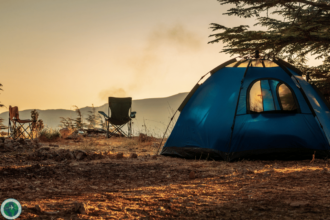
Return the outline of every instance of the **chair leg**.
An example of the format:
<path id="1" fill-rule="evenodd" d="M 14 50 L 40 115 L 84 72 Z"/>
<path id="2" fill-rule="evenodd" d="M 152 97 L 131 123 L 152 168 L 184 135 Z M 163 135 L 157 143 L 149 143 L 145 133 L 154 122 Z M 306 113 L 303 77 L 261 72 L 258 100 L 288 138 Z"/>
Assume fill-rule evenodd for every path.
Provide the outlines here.
<path id="1" fill-rule="evenodd" d="M 128 138 L 130 138 L 130 121 L 127 125 L 128 129 L 128 133 L 127 131 L 128 135 Z"/>
<path id="2" fill-rule="evenodd" d="M 110 124 L 108 120 L 107 122 L 107 138 L 109 138 L 109 124 Z"/>
<path id="3" fill-rule="evenodd" d="M 24 139 L 26 138 L 33 139 L 33 134 L 32 125 L 30 122 L 25 128 L 24 125 L 26 123 L 19 123 L 18 122 L 19 126 L 15 126 L 16 128 L 16 135 L 15 139 L 20 138 L 24 138 Z"/>
<path id="4" fill-rule="evenodd" d="M 119 134 L 124 135 L 122 136 L 128 137 L 128 136 L 121 128 L 125 125 L 120 125 L 122 126 L 116 126 L 116 130 L 118 133 Z"/>

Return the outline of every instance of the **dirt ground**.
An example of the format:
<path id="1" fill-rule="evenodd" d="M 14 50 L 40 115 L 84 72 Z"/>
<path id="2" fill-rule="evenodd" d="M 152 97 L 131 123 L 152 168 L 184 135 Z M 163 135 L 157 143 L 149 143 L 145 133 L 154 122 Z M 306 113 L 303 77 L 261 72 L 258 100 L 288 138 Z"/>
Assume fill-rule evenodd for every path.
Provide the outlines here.
<path id="1" fill-rule="evenodd" d="M 160 156 L 153 156 L 157 151 L 157 140 L 141 143 L 136 139 L 115 138 L 105 139 L 87 137 L 78 142 L 70 140 L 62 140 L 57 143 L 43 143 L 39 149 L 0 153 L 0 202 L 8 198 L 15 198 L 22 204 L 23 210 L 20 219 L 179 219 L 330 219 L 330 200 L 329 196 L 330 170 L 328 160 L 302 161 L 244 161 L 236 162 L 189 160 Z M 39 152 L 41 148 L 48 152 L 66 152 L 78 149 L 84 150 L 88 155 L 79 161 L 59 153 L 55 158 Z M 138 158 L 129 158 L 130 153 L 136 153 Z"/>

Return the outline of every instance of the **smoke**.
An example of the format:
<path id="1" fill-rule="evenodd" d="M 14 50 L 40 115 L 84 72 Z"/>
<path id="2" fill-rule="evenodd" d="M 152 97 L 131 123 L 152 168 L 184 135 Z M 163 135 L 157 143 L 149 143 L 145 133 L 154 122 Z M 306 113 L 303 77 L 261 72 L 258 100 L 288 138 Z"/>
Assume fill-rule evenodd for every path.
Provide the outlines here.
<path id="1" fill-rule="evenodd" d="M 155 28 L 150 34 L 148 39 L 148 43 L 146 47 L 146 51 L 153 51 L 157 50 L 161 46 L 169 46 L 177 49 L 178 52 L 195 52 L 201 49 L 202 43 L 201 37 L 197 34 L 190 31 L 180 24 L 177 24 L 171 27 L 166 27 L 162 25 Z"/>
<path id="2" fill-rule="evenodd" d="M 126 67 L 129 67 L 133 76 L 130 76 L 131 82 L 127 86 L 126 90 L 131 94 L 138 90 L 145 88 L 148 84 L 152 83 L 154 76 L 160 77 L 160 74 L 164 75 L 164 70 L 161 68 L 162 64 L 163 51 L 170 49 L 174 56 L 177 55 L 173 49 L 178 53 L 194 53 L 200 51 L 202 47 L 202 38 L 196 33 L 189 30 L 181 24 L 176 24 L 170 27 L 163 25 L 159 25 L 152 30 L 148 36 L 145 46 L 140 50 L 134 53 L 134 50 L 130 51 L 126 54 L 134 54 L 128 57 L 125 57 L 126 61 Z M 127 94 L 124 89 L 110 88 L 111 89 L 101 91 L 99 95 L 103 99 L 110 96 L 123 95 Z"/>
<path id="3" fill-rule="evenodd" d="M 125 90 L 121 88 L 112 87 L 112 88 L 106 90 L 102 90 L 99 94 L 99 98 L 102 100 L 107 101 L 109 96 L 110 98 L 111 96 L 116 97 L 127 97 L 127 94 Z"/>

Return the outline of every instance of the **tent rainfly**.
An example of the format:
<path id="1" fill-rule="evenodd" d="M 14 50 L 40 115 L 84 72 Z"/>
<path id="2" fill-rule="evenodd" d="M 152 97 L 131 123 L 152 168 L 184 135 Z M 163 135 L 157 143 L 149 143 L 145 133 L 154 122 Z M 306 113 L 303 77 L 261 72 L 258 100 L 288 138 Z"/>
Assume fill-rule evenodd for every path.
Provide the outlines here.
<path id="1" fill-rule="evenodd" d="M 266 59 L 258 56 L 258 58 L 251 58 L 233 59 L 226 62 L 209 72 L 210 76 L 201 84 L 197 83 L 179 107 L 180 115 L 173 129 L 162 150 L 161 155 L 176 156 L 184 158 L 198 159 L 203 158 L 232 161 L 242 158 L 285 159 L 294 159 L 311 158 L 314 153 L 318 156 L 328 156 L 330 139 L 330 109 L 327 102 L 315 86 L 310 84 L 302 77 L 302 73 L 290 64 L 278 58 Z"/>

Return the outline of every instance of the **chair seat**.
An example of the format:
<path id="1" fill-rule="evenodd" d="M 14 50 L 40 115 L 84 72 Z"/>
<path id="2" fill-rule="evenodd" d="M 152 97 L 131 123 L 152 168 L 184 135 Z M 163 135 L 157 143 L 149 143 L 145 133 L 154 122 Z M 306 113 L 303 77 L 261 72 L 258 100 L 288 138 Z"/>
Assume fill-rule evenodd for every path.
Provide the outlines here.
<path id="1" fill-rule="evenodd" d="M 110 118 L 107 120 L 112 124 L 117 125 L 121 125 L 125 124 L 131 120 L 132 119 L 128 118 L 123 120 L 121 120 Z"/>
<path id="2" fill-rule="evenodd" d="M 14 121 L 21 123 L 26 123 L 35 122 L 32 120 L 27 120 L 15 119 L 11 119 Z"/>

